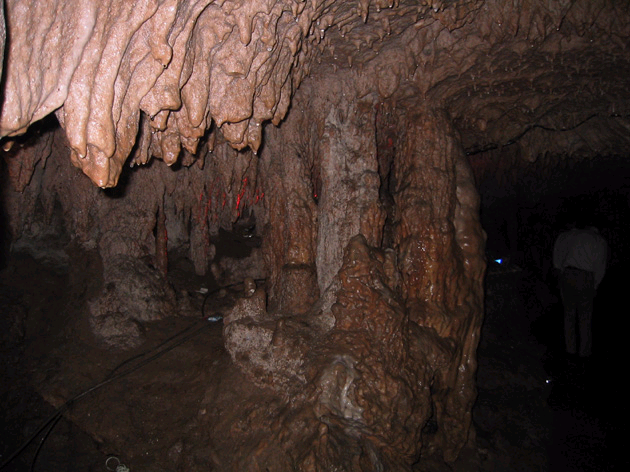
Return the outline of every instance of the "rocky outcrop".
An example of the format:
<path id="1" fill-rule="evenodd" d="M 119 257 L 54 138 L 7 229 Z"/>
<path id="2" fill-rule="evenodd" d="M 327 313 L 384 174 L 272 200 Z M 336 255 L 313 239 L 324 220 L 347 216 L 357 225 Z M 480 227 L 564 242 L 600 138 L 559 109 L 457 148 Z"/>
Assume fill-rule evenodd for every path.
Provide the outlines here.
<path id="1" fill-rule="evenodd" d="M 225 345 L 233 362 L 254 386 L 274 398 L 268 405 L 249 404 L 242 408 L 252 412 L 251 432 L 215 417 L 197 426 L 224 440 L 225 448 L 246 444 L 234 455 L 232 470 L 335 470 L 409 470 L 418 459 L 435 453 L 452 462 L 471 437 L 470 414 L 475 397 L 475 355 L 483 308 L 484 239 L 470 162 L 476 175 L 508 176 L 524 162 L 553 167 L 558 156 L 581 159 L 626 153 L 628 143 L 630 17 L 627 3 L 609 0 L 562 2 L 481 0 L 424 2 L 385 0 L 268 0 L 24 1 L 5 1 L 7 27 L 0 123 L 4 159 L 2 201 L 12 248 L 54 248 L 56 256 L 76 265 L 69 247 L 99 253 L 104 281 L 81 301 L 95 335 L 107 344 L 126 349 L 141 343 L 142 324 L 170 314 L 176 301 L 165 282 L 171 253 L 185 254 L 199 276 L 209 272 L 235 283 L 239 277 L 268 278 L 225 317 Z M 216 245 L 220 230 L 232 232 L 244 218 L 262 244 L 248 257 L 222 257 Z M 146 168 L 123 169 L 125 163 Z M 90 177 L 95 187 L 70 162 Z"/>
<path id="2" fill-rule="evenodd" d="M 554 143 L 560 143 L 560 151 L 590 154 L 591 144 L 605 145 L 619 134 L 587 123 L 594 114 L 626 125 L 630 99 L 623 80 L 630 68 L 625 54 L 630 28 L 627 3 L 608 0 L 551 3 L 525 0 L 507 5 L 503 1 L 411 2 L 392 0 L 361 0 L 354 2 L 282 0 L 255 1 L 251 0 L 154 0 L 131 5 L 121 0 L 58 3 L 53 0 L 42 2 L 7 1 L 6 22 L 9 30 L 3 102 L 0 118 L 0 136 L 22 134 L 29 125 L 55 112 L 67 135 L 72 161 L 100 187 L 115 186 L 125 162 L 137 144 L 131 164 L 146 164 L 152 155 L 172 166 L 183 149 L 195 155 L 200 143 L 213 139 L 218 130 L 234 148 L 259 150 L 264 122 L 279 124 L 286 114 L 294 91 L 312 70 L 334 73 L 337 69 L 355 70 L 352 80 L 364 94 L 374 90 L 383 98 L 424 97 L 441 102 L 461 131 L 464 147 L 476 151 L 514 144 L 533 130 L 554 131 L 581 130 L 561 137 L 530 134 L 520 145 L 524 159 L 535 159 Z"/>
<path id="3" fill-rule="evenodd" d="M 343 101 L 354 92 L 344 81 L 328 78 L 303 84 L 281 133 L 270 133 L 265 151 L 285 149 L 283 163 L 264 166 L 262 181 L 276 181 L 282 190 L 265 199 L 268 214 L 266 250 L 272 269 L 269 295 L 260 292 L 238 304 L 226 318 L 224 334 L 232 359 L 254 383 L 290 400 L 291 410 L 305 426 L 286 439 L 287 420 L 271 428 L 264 447 L 272 447 L 293 469 L 311 470 L 290 451 L 300 448 L 314 451 L 307 458 L 317 471 L 339 463 L 342 470 L 408 470 L 421 457 L 437 453 L 451 462 L 469 439 L 476 367 L 475 356 L 482 316 L 482 281 L 485 268 L 483 253 L 485 237 L 478 221 L 479 198 L 457 134 L 444 111 L 429 108 L 407 113 L 381 107 L 370 98 Z M 318 288 L 281 275 L 295 268 L 317 274 Z M 256 457 L 261 468 L 279 466 L 260 450 L 240 465 Z M 299 307 L 286 299 L 312 298 L 319 291 L 320 301 Z M 286 218 L 277 217 L 278 209 L 285 209 Z M 308 99 L 309 110 L 300 107 Z M 396 148 L 394 159 L 386 158 Z"/>

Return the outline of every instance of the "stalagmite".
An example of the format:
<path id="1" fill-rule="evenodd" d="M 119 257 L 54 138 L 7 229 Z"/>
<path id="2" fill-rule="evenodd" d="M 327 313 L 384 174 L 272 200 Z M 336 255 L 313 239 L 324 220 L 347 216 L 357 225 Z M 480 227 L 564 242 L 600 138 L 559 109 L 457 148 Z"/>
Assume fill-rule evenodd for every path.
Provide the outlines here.
<path id="1" fill-rule="evenodd" d="M 478 209 L 471 173 L 467 171 L 460 143 L 443 112 L 428 109 L 407 117 L 408 122 L 400 157 L 394 164 L 395 187 L 393 191 L 396 208 L 396 215 L 394 236 L 399 255 L 402 280 L 402 293 L 409 311 L 410 320 L 418 324 L 420 328 L 433 331 L 448 345 L 454 346 L 447 365 L 441 367 L 434 390 L 442 390 L 436 403 L 439 435 L 446 458 L 452 461 L 466 441 L 471 408 L 475 398 L 474 383 L 475 362 L 474 355 L 477 346 L 482 314 L 482 282 L 485 263 L 479 251 L 484 247 L 482 231 L 475 216 Z"/>
<path id="2" fill-rule="evenodd" d="M 126 432 L 100 431 L 92 422 L 75 419 L 83 429 L 120 451 L 128 447 L 131 461 L 150 451 L 168 470 L 424 470 L 432 460 L 455 462 L 465 447 L 475 448 L 470 416 L 475 398 L 476 351 L 482 319 L 485 235 L 480 225 L 478 188 L 486 189 L 486 199 L 507 184 L 533 194 L 546 191 L 566 168 L 603 156 L 612 161 L 626 155 L 630 142 L 630 7 L 627 1 L 583 0 L 568 2 L 478 0 L 449 2 L 301 0 L 71 0 L 7 0 L 0 16 L 0 44 L 5 42 L 0 103 L 3 229 L 11 250 L 49 251 L 73 273 L 77 332 L 81 342 L 121 354 L 144 344 L 147 324 L 191 312 L 192 289 L 175 291 L 171 283 L 175 261 L 206 285 L 239 286 L 240 297 L 225 313 L 222 336 L 227 373 L 220 384 L 204 385 L 199 414 L 180 420 L 186 435 L 168 450 L 160 444 L 125 444 Z M 76 275 L 87 265 L 97 274 L 93 278 Z M 53 402 L 69 394 L 43 392 Z"/>

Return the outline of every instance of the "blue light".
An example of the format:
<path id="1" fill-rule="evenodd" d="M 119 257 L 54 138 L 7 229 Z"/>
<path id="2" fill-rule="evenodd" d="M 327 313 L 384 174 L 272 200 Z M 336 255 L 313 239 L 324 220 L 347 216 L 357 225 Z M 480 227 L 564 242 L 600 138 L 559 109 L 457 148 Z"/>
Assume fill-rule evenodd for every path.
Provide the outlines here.
<path id="1" fill-rule="evenodd" d="M 495 259 L 495 262 L 499 264 L 502 264 L 502 259 Z"/>

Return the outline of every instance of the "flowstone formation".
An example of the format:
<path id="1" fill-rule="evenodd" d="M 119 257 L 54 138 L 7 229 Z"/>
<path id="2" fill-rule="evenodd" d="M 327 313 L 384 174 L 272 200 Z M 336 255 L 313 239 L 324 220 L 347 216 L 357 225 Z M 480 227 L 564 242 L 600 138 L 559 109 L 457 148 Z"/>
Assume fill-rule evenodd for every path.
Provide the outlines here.
<path id="1" fill-rule="evenodd" d="M 291 398 L 292 414 L 309 426 L 289 440 L 276 431 L 263 444 L 280 450 L 297 470 L 332 470 L 377 470 L 382 467 L 405 471 L 422 455 L 436 452 L 453 461 L 469 438 L 470 413 L 474 399 L 475 352 L 481 320 L 481 282 L 485 265 L 482 254 L 484 238 L 477 219 L 478 197 L 457 135 L 442 112 L 425 110 L 412 114 L 397 112 L 377 103 L 374 96 L 352 101 L 355 92 L 343 76 L 306 82 L 295 98 L 293 110 L 279 132 L 272 129 L 267 137 L 265 152 L 283 149 L 283 159 L 271 160 L 261 169 L 262 181 L 272 180 L 284 190 L 266 199 L 270 223 L 266 249 L 272 269 L 269 284 L 269 306 L 261 289 L 243 301 L 226 317 L 224 332 L 228 352 L 252 382 Z M 401 149 L 395 161 L 379 158 L 395 148 Z M 308 457 L 294 456 L 292 451 L 310 450 Z M 381 180 L 389 183 L 389 191 L 380 194 Z M 318 303 L 300 304 L 299 300 L 315 300 L 319 294 Z M 382 133 L 395 128 L 396 134 Z"/>
<path id="2" fill-rule="evenodd" d="M 411 470 L 432 455 L 454 462 L 463 447 L 474 442 L 470 413 L 475 397 L 475 356 L 483 310 L 484 241 L 473 175 L 484 176 L 499 166 L 506 175 L 526 162 L 552 168 L 559 157 L 575 159 L 622 155 L 629 146 L 630 5 L 615 1 L 484 1 L 184 0 L 32 2 L 6 1 L 6 40 L 0 125 L 4 156 L 2 199 L 12 249 L 43 253 L 69 266 L 74 273 L 89 266 L 102 274 L 85 287 L 81 307 L 97 342 L 122 351 L 142 344 L 142 324 L 181 312 L 182 301 L 165 280 L 175 256 L 187 258 L 198 276 L 212 273 L 231 282 L 247 277 L 261 279 L 224 319 L 225 348 L 246 379 L 272 399 L 263 405 L 244 402 L 237 411 L 248 412 L 249 429 L 213 414 L 193 422 L 191 439 L 181 438 L 186 449 L 204 457 L 203 444 L 187 443 L 206 436 L 233 455 L 205 463 L 235 470 Z M 261 241 L 238 263 L 218 253 L 221 232 L 240 233 L 243 239 Z M 202 410 L 213 411 L 209 396 Z M 238 385 L 225 386 L 238 396 Z"/>

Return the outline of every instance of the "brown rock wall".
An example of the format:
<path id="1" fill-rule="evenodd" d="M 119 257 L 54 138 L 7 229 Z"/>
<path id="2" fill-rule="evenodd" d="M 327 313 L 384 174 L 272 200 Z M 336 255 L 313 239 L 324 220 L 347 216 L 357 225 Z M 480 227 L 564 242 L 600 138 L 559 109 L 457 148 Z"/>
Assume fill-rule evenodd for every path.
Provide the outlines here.
<path id="1" fill-rule="evenodd" d="M 408 115 L 368 98 L 352 99 L 355 92 L 341 80 L 322 78 L 304 84 L 285 123 L 269 133 L 261 158 L 266 192 L 267 254 L 270 270 L 269 312 L 262 304 L 254 312 L 236 307 L 224 333 L 233 359 L 252 382 L 291 399 L 291 414 L 301 418 L 301 429 L 291 430 L 292 440 L 286 443 L 287 428 L 297 427 L 283 413 L 264 442 L 298 470 L 323 470 L 342 463 L 341 470 L 407 469 L 421 456 L 437 453 L 452 462 L 467 441 L 474 441 L 470 414 L 475 397 L 475 354 L 481 321 L 484 236 L 478 221 L 478 195 L 456 131 L 443 110 L 422 109 Z M 312 271 L 316 263 L 318 279 L 308 277 L 308 287 L 319 286 L 319 291 L 304 290 L 304 284 L 286 275 L 293 269 Z M 241 465 L 261 458 L 262 442 L 240 460 Z M 312 451 L 306 458 L 296 459 L 290 448 Z M 384 245 L 386 232 L 392 233 L 393 249 Z M 262 465 L 275 463 L 266 453 Z"/>
<path id="2" fill-rule="evenodd" d="M 315 135 L 315 126 L 309 117 L 305 116 L 304 110 L 296 110 L 280 130 L 269 128 L 261 168 L 263 186 L 268 189 L 265 201 L 265 209 L 267 217 L 267 229 L 265 241 L 265 253 L 270 276 L 269 285 L 270 308 L 281 312 L 302 313 L 309 311 L 319 297 L 319 291 L 315 266 L 318 210 L 316 201 L 317 197 L 312 177 L 313 159 L 313 151 L 310 146 L 310 136 Z"/>
<path id="3" fill-rule="evenodd" d="M 515 181 L 530 184 L 518 171 L 526 161 L 541 174 L 559 169 L 559 158 L 626 155 L 628 145 L 629 3 L 607 0 L 564 2 L 479 0 L 450 2 L 282 0 L 197 0 L 29 2 L 5 1 L 8 32 L 0 124 L 0 136 L 13 136 L 54 111 L 63 130 L 31 128 L 24 138 L 5 140 L 6 176 L 14 188 L 3 187 L 3 202 L 13 243 L 32 238 L 31 249 L 55 233 L 59 244 L 97 250 L 103 261 L 104 286 L 88 304 L 94 330 L 124 346 L 139 342 L 141 322 L 156 319 L 174 308 L 173 297 L 164 284 L 170 249 L 186 250 L 197 274 L 204 275 L 216 254 L 211 238 L 251 214 L 263 243 L 265 267 L 253 257 L 242 263 L 269 275 L 267 285 L 226 317 L 225 343 L 235 367 L 271 400 L 263 406 L 251 399 L 239 407 L 248 420 L 216 418 L 198 426 L 225 434 L 227 447 L 246 444 L 233 457 L 232 470 L 296 469 L 301 470 L 408 470 L 417 459 L 437 452 L 450 462 L 473 436 L 470 414 L 475 397 L 475 355 L 483 309 L 484 235 L 478 220 L 479 201 L 464 151 L 468 151 L 477 176 L 492 176 L 500 186 Z M 106 191 L 94 188 L 66 161 L 69 147 L 72 161 L 100 187 L 120 186 Z M 147 169 L 121 171 L 127 159 L 132 165 L 147 164 Z M 123 300 L 148 294 L 128 309 Z M 150 164 L 153 155 L 172 167 Z M 226 277 L 229 269 L 218 264 L 216 273 Z M 233 278 L 246 272 L 232 264 Z"/>
<path id="4" fill-rule="evenodd" d="M 324 119 L 323 132 L 318 150 L 321 181 L 321 194 L 319 201 L 317 256 L 318 281 L 321 291 L 325 290 L 340 267 L 344 248 L 352 236 L 363 233 L 370 245 L 380 247 L 385 216 L 379 201 L 379 192 L 380 182 L 376 152 L 375 110 L 371 101 L 356 102 L 342 94 L 332 98 L 336 105 L 330 106 Z"/>
<path id="5" fill-rule="evenodd" d="M 394 175 L 395 185 L 392 191 L 395 203 L 394 235 L 402 278 L 402 293 L 412 322 L 425 329 L 435 330 L 436 335 L 451 345 L 445 365 L 436 366 L 435 403 L 440 446 L 447 460 L 452 460 L 465 443 L 471 419 L 470 412 L 475 399 L 474 376 L 476 368 L 474 354 L 477 345 L 483 311 L 482 302 L 482 282 L 485 265 L 483 258 L 484 236 L 476 216 L 479 204 L 472 177 L 455 132 L 445 114 L 441 111 L 425 110 L 409 119 L 400 153 L 394 163 Z"/>
<path id="6" fill-rule="evenodd" d="M 509 145 L 533 127 L 565 131 L 594 114 L 612 119 L 622 129 L 626 126 L 630 99 L 624 82 L 630 68 L 626 55 L 630 28 L 629 3 L 610 0 L 564 2 L 478 0 L 419 4 L 410 1 L 374 0 L 347 2 L 281 0 L 257 1 L 160 0 L 139 2 L 132 7 L 122 0 L 47 2 L 8 1 L 6 5 L 6 20 L 9 31 L 2 111 L 0 115 L 0 136 L 20 134 L 32 123 L 55 111 L 67 134 L 72 160 L 102 188 L 115 185 L 141 131 L 142 144 L 132 161 L 139 165 L 156 156 L 172 166 L 183 149 L 193 154 L 212 124 L 237 149 L 260 147 L 264 122 L 280 123 L 300 82 L 313 70 L 323 74 L 353 70 L 351 79 L 362 97 L 377 91 L 381 99 L 394 98 L 411 108 L 419 96 L 443 103 L 461 132 L 464 147 L 473 150 Z M 628 146 L 609 144 L 620 133 L 591 123 L 581 129 L 582 139 L 562 139 L 557 133 L 529 143 L 522 157 L 533 161 L 555 143 L 564 152 L 592 155 L 602 149 L 618 152 Z"/>
<path id="7" fill-rule="evenodd" d="M 419 454 L 421 425 L 429 414 L 430 406 L 428 387 L 418 394 L 417 385 L 429 382 L 429 366 L 410 361 L 407 349 L 407 315 L 397 296 L 389 287 L 391 280 L 386 267 L 392 264 L 393 253 L 370 248 L 363 236 L 355 236 L 345 249 L 332 311 L 336 320 L 333 327 L 315 323 L 314 319 L 324 315 L 316 312 L 304 317 L 286 316 L 274 319 L 265 314 L 260 303 L 245 301 L 229 315 L 224 333 L 228 348 L 235 361 L 252 382 L 271 389 L 284 398 L 291 398 L 286 412 L 268 411 L 277 421 L 252 424 L 252 430 L 247 432 L 250 448 L 238 452 L 233 463 L 259 470 L 276 466 L 283 470 L 290 467 L 300 470 L 361 470 L 389 467 L 407 471 Z M 264 441 L 259 438 L 259 428 L 267 428 Z M 276 451 L 274 455 L 262 454 L 264 447 Z M 255 295 L 250 300 L 261 300 Z"/>

